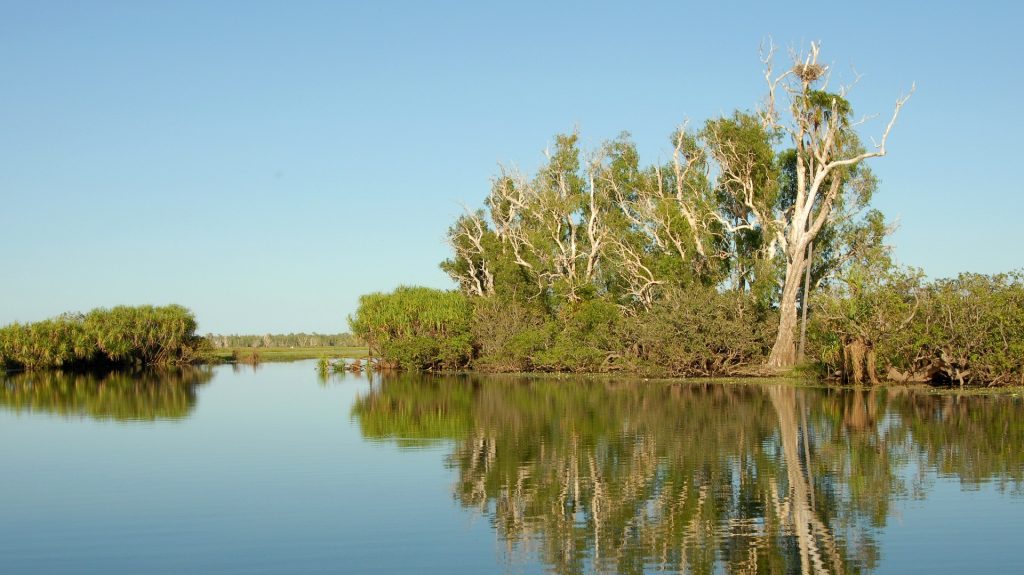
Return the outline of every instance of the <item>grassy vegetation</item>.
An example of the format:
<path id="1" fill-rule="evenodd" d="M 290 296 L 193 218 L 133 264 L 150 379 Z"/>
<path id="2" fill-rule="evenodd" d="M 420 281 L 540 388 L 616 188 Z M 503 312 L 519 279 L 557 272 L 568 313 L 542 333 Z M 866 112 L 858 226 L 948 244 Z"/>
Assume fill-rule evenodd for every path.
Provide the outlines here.
<path id="1" fill-rule="evenodd" d="M 367 343 L 374 356 L 381 359 L 379 366 L 414 370 L 458 369 L 467 366 L 472 354 L 470 327 L 472 308 L 467 298 L 460 293 L 420 287 L 400 287 L 390 294 L 373 293 L 362 296 L 356 314 L 348 319 L 354 335 Z"/>
<path id="2" fill-rule="evenodd" d="M 279 362 L 322 358 L 366 358 L 368 351 L 366 347 L 339 346 L 320 346 L 316 347 L 268 347 L 264 348 L 234 347 L 213 350 L 212 354 L 214 358 L 224 362 L 241 361 L 246 363 Z M 256 354 L 257 361 L 250 361 L 251 354 Z"/>
<path id="3" fill-rule="evenodd" d="M 209 334 L 205 336 L 215 349 L 230 348 L 299 348 L 333 346 L 338 347 L 359 347 L 363 345 L 354 335 L 348 333 L 326 334 L 301 332 L 303 333 L 248 335 L 239 335 L 235 334 L 225 335 Z"/>
<path id="4" fill-rule="evenodd" d="M 26 324 L 14 323 L 0 329 L 0 368 L 36 370 L 43 369 L 111 367 L 116 366 L 167 366 L 200 362 L 206 359 L 210 342 L 194 334 L 197 324 L 191 312 L 182 306 L 121 306 L 95 309 L 86 314 L 68 313 L 52 319 Z"/>

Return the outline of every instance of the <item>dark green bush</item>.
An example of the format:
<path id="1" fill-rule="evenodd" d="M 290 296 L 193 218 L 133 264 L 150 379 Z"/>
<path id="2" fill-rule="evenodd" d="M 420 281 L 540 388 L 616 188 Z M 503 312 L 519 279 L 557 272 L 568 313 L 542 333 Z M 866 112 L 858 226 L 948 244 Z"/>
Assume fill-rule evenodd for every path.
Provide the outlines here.
<path id="1" fill-rule="evenodd" d="M 752 296 L 718 292 L 712 288 L 694 286 L 688 289 L 669 289 L 646 311 L 626 313 L 624 307 L 599 299 L 566 303 L 555 313 L 547 312 L 538 304 L 492 297 L 475 299 L 472 332 L 478 354 L 473 367 L 489 371 L 548 371 L 603 372 L 625 370 L 664 376 L 705 376 L 749 373 L 766 358 L 773 342 L 775 317 L 760 310 Z"/>
<path id="2" fill-rule="evenodd" d="M 899 333 L 895 339 L 897 357 L 911 359 L 909 367 L 918 371 L 929 370 L 935 380 L 963 384 L 1024 384 L 1024 275 L 1017 273 L 986 275 L 964 273 L 953 279 L 935 280 L 922 291 L 920 308 L 906 331 Z"/>
<path id="3" fill-rule="evenodd" d="M 622 342 L 620 336 L 622 313 L 617 305 L 601 300 L 594 299 L 570 303 L 560 310 L 556 320 L 547 330 L 553 335 L 551 346 L 534 354 L 533 363 L 539 369 L 557 371 L 592 372 L 607 371 L 615 368 L 616 362 L 621 356 Z"/>
<path id="4" fill-rule="evenodd" d="M 812 296 L 809 332 L 809 355 L 817 360 L 827 374 L 840 374 L 844 380 L 857 384 L 867 381 L 874 383 L 884 376 L 889 366 L 899 366 L 905 368 L 914 363 L 914 355 L 906 356 L 909 341 L 903 341 L 918 309 L 921 289 L 921 272 L 894 266 L 887 256 L 858 262 L 846 269 L 836 282 Z"/>
<path id="5" fill-rule="evenodd" d="M 540 305 L 526 303 L 513 299 L 505 300 L 497 296 L 473 299 L 472 335 L 477 354 L 473 364 L 476 369 L 488 371 L 509 372 L 528 371 L 536 368 L 535 356 L 539 352 L 550 347 L 555 325 Z"/>
<path id="6" fill-rule="evenodd" d="M 448 370 L 466 367 L 472 355 L 472 340 L 470 331 L 471 307 L 466 297 L 455 291 L 447 291 L 428 288 L 403 286 L 388 294 L 374 293 L 362 296 L 356 313 L 348 319 L 353 333 L 366 342 L 372 355 L 378 358 L 384 366 L 413 370 Z"/>
<path id="7" fill-rule="evenodd" d="M 814 353 L 830 372 L 842 372 L 855 382 L 861 382 L 861 369 L 868 380 L 888 379 L 979 385 L 1024 384 L 1024 277 L 1020 272 L 993 275 L 963 274 L 954 279 L 942 279 L 921 285 L 916 276 L 896 269 L 872 270 L 855 268 L 846 274 L 842 283 L 816 297 L 811 332 Z"/>
<path id="8" fill-rule="evenodd" d="M 624 327 L 625 359 L 635 371 L 666 376 L 721 376 L 747 373 L 766 359 L 772 345 L 777 318 L 766 312 L 760 311 L 752 295 L 723 292 L 701 286 L 685 289 L 670 289 L 648 310 L 640 312 L 626 320 Z"/>

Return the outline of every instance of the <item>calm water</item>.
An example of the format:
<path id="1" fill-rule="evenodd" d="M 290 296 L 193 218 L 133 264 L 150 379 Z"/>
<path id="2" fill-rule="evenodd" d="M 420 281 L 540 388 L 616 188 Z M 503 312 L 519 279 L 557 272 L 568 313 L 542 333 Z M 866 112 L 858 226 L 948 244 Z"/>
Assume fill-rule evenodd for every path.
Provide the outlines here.
<path id="1" fill-rule="evenodd" d="M 553 573 L 734 572 L 787 573 L 1024 572 L 1024 402 L 1018 397 L 959 397 L 916 394 L 900 389 L 869 391 L 811 389 L 769 384 L 672 384 L 556 379 L 399 377 L 381 380 L 343 374 L 322 382 L 312 361 L 241 369 L 223 366 L 209 370 L 150 377 L 67 378 L 49 375 L 10 378 L 0 386 L 0 573 Z"/>

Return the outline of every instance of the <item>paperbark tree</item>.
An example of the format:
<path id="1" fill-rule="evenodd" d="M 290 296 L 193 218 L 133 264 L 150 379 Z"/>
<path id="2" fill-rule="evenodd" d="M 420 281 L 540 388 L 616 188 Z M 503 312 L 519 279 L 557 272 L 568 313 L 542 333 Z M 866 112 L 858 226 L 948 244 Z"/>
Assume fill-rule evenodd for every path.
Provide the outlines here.
<path id="1" fill-rule="evenodd" d="M 798 324 L 797 300 L 807 264 L 807 248 L 830 218 L 844 183 L 840 172 L 855 167 L 867 159 L 884 156 L 888 137 L 901 109 L 914 90 L 898 98 L 891 117 L 874 149 L 869 151 L 850 144 L 849 133 L 863 121 L 849 122 L 849 108 L 846 98 L 849 88 L 844 86 L 835 94 L 827 92 L 829 73 L 828 67 L 819 63 L 819 45 L 812 43 L 809 52 L 802 57 L 795 57 L 793 67 L 778 75 L 772 69 L 772 49 L 763 58 L 768 89 L 767 103 L 760 115 L 765 128 L 786 135 L 796 150 L 796 196 L 790 208 L 775 214 L 770 224 L 785 265 L 779 302 L 780 321 L 777 337 L 768 360 L 768 367 L 781 368 L 793 366 L 796 358 L 795 337 Z M 779 114 L 777 100 L 779 95 L 788 100 L 788 114 Z"/>
<path id="2" fill-rule="evenodd" d="M 499 273 L 505 262 L 514 266 L 536 287 L 533 295 L 547 295 L 559 301 L 579 302 L 594 285 L 605 249 L 609 229 L 604 221 L 609 205 L 607 198 L 598 197 L 608 193 L 594 181 L 601 169 L 597 160 L 582 168 L 576 134 L 556 136 L 554 151 L 547 154 L 548 160 L 533 179 L 511 170 L 503 173 L 495 181 L 487 201 L 488 214 L 481 210 L 466 213 L 449 229 L 448 237 L 456 257 L 443 263 L 442 268 L 459 283 L 464 293 L 475 296 L 488 296 L 500 290 Z"/>
<path id="3" fill-rule="evenodd" d="M 667 285 L 687 285 L 694 282 L 713 284 L 719 279 L 716 273 L 728 256 L 720 241 L 722 231 L 710 214 L 715 208 L 708 178 L 708 167 L 704 152 L 693 136 L 687 133 L 684 124 L 673 137 L 674 148 L 671 160 L 665 164 L 640 169 L 635 147 L 628 139 L 621 137 L 607 145 L 603 153 L 604 161 L 595 163 L 600 196 L 611 202 L 602 221 L 608 230 L 605 236 L 610 270 L 621 285 L 622 299 L 628 306 L 650 307 L 656 299 L 658 288 Z"/>

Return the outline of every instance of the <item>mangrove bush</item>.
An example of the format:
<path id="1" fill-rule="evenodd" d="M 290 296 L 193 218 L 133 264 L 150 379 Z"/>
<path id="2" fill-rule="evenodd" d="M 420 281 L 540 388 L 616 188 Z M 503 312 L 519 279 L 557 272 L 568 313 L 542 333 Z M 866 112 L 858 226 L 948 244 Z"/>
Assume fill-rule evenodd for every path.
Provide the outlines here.
<path id="1" fill-rule="evenodd" d="M 889 380 L 971 385 L 1024 384 L 1024 276 L 1019 272 L 992 275 L 962 274 L 955 278 L 923 282 L 919 273 L 893 268 L 857 266 L 842 275 L 839 281 L 816 297 L 811 332 L 821 362 L 831 373 L 838 373 L 851 382 Z"/>

